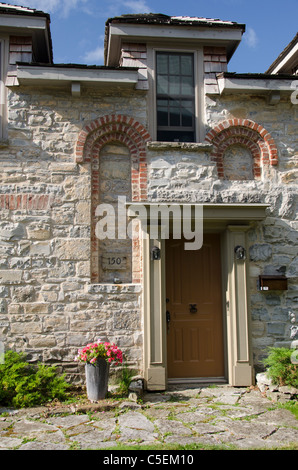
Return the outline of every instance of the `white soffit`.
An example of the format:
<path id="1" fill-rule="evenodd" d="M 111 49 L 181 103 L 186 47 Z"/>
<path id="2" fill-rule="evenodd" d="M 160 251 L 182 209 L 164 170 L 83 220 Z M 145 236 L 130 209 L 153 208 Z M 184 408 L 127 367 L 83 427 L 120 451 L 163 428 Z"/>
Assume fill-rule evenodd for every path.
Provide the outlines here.
<path id="1" fill-rule="evenodd" d="M 0 28 L 6 30 L 6 29 L 10 31 L 15 29 L 22 30 L 47 30 L 47 18 L 43 17 L 34 17 L 18 15 L 0 15 Z"/>
<path id="2" fill-rule="evenodd" d="M 100 68 L 101 69 L 66 67 L 50 67 L 34 66 L 18 65 L 17 70 L 17 80 L 19 85 L 50 86 L 50 85 L 63 86 L 74 82 L 89 86 L 104 85 L 114 85 L 135 87 L 138 82 L 138 71 L 134 69 L 130 70 L 124 69 L 119 69 L 115 70 Z"/>
<path id="3" fill-rule="evenodd" d="M 234 76 L 236 77 L 217 77 L 219 89 L 220 94 L 247 93 L 261 93 L 268 94 L 273 91 L 287 93 L 293 93 L 293 88 L 291 88 L 292 80 L 290 79 L 281 79 L 283 78 L 274 79 L 269 77 L 249 78 L 242 78 Z"/>

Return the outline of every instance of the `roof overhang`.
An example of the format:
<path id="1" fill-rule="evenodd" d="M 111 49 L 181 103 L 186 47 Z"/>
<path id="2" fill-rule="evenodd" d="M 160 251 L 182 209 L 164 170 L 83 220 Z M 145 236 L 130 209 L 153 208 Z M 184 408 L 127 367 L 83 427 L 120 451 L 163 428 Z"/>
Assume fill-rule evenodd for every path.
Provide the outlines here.
<path id="1" fill-rule="evenodd" d="M 285 58 L 277 65 L 272 70 L 272 74 L 281 73 L 285 71 L 292 70 L 296 65 L 297 67 L 298 59 L 298 43 L 297 43 Z"/>
<path id="2" fill-rule="evenodd" d="M 269 68 L 266 73 L 268 74 L 272 74 L 287 73 L 293 69 L 298 63 L 298 32 L 290 43 L 278 57 Z"/>
<path id="3" fill-rule="evenodd" d="M 50 16 L 41 12 L 29 14 L 21 11 L 17 11 L 17 14 L 11 14 L 4 12 L 0 9 L 0 33 L 10 35 L 32 36 L 34 53 L 36 60 L 52 63 L 53 59 L 52 48 L 52 43 L 50 29 Z"/>
<path id="4" fill-rule="evenodd" d="M 172 24 L 141 24 L 127 23 L 114 21 L 107 22 L 105 44 L 105 64 L 109 66 L 115 66 L 119 64 L 122 42 L 139 42 L 159 46 L 165 46 L 175 42 L 175 46 L 193 48 L 203 45 L 225 47 L 227 51 L 228 61 L 231 58 L 241 41 L 245 26 L 241 25 L 228 27 L 224 24 L 209 25 L 203 24 L 189 24 L 186 22 L 178 25 Z"/>
<path id="5" fill-rule="evenodd" d="M 297 76 L 287 75 L 280 75 L 252 74 L 237 74 L 225 72 L 218 75 L 217 76 L 219 92 L 222 95 L 237 94 L 241 93 L 250 94 L 267 95 L 269 98 L 275 96 L 272 100 L 279 100 L 282 95 L 289 95 L 293 93 L 292 83 L 297 80 Z"/>
<path id="6" fill-rule="evenodd" d="M 79 84 L 88 87 L 96 87 L 101 86 L 134 88 L 138 82 L 138 68 L 119 68 L 115 69 L 104 67 L 93 67 L 74 65 L 56 65 L 50 66 L 17 64 L 17 85 L 49 87 L 69 87 L 74 84 Z"/>

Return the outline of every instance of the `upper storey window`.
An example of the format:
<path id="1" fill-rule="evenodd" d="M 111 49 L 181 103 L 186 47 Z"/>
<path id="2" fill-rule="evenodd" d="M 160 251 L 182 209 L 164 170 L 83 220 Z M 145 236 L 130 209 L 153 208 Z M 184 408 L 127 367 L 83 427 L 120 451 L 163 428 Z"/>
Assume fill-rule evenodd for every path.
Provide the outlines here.
<path id="1" fill-rule="evenodd" d="M 157 141 L 180 142 L 195 142 L 196 138 L 195 131 L 195 92 L 194 69 L 194 55 L 190 53 L 157 52 L 156 57 L 156 77 L 157 121 Z"/>

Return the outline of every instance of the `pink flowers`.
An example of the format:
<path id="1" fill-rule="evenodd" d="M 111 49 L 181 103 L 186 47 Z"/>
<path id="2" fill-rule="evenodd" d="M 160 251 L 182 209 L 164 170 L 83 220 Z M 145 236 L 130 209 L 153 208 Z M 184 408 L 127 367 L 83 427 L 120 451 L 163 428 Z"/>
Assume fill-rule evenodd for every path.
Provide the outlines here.
<path id="1" fill-rule="evenodd" d="M 123 354 L 121 350 L 113 343 L 105 342 L 104 343 L 99 340 L 97 342 L 88 344 L 83 348 L 78 350 L 78 354 L 75 358 L 76 361 L 93 364 L 95 364 L 98 358 L 104 358 L 107 362 L 111 363 L 115 363 L 117 365 L 123 361 Z"/>

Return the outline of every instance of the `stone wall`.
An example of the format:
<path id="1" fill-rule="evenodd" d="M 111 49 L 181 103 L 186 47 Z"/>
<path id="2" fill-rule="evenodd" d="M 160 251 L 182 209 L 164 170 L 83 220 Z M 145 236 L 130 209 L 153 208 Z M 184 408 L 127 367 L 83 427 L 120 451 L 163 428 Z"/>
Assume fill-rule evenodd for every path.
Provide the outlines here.
<path id="1" fill-rule="evenodd" d="M 126 146 L 117 144 L 111 144 L 103 147 L 99 154 L 99 197 L 98 204 L 111 204 L 118 221 L 120 216 L 118 213 L 118 197 L 124 197 L 127 201 L 131 201 L 131 160 L 129 150 Z M 99 281 L 113 283 L 116 278 L 122 283 L 132 282 L 132 244 L 130 238 L 121 239 L 121 226 L 119 230 L 116 223 L 115 232 L 115 240 L 106 239 L 100 240 L 98 248 L 100 260 L 98 264 L 99 268 Z"/>
<path id="2" fill-rule="evenodd" d="M 290 102 L 290 97 L 282 98 L 279 104 L 275 106 L 270 106 L 264 97 L 242 95 L 233 98 L 226 97 L 219 100 L 208 99 L 207 119 L 210 127 L 222 119 L 237 118 L 250 119 L 262 125 L 270 134 L 274 140 L 278 151 L 278 166 L 263 165 L 261 180 L 239 184 L 226 182 L 221 195 L 232 202 L 235 198 L 235 190 L 241 191 L 241 200 L 248 202 L 262 202 L 270 204 L 267 217 L 264 222 L 259 224 L 249 232 L 250 256 L 250 290 L 253 349 L 257 365 L 266 354 L 267 346 L 288 346 L 290 341 L 290 312 L 297 313 L 298 305 L 298 266 L 297 261 L 298 223 L 297 219 L 298 199 L 297 191 L 298 177 L 297 163 L 298 159 L 298 139 L 297 130 L 298 108 Z M 279 274 L 285 273 L 289 279 L 287 291 L 259 292 L 257 282 L 259 274 Z"/>
<path id="3" fill-rule="evenodd" d="M 0 199 L 1 211 L 0 234 L 0 338 L 5 344 L 5 348 L 25 351 L 33 361 L 41 360 L 46 362 L 62 364 L 71 377 L 73 383 L 80 380 L 81 368 L 73 361 L 78 348 L 99 338 L 116 342 L 126 355 L 129 364 L 140 370 L 142 366 L 142 345 L 141 284 L 101 285 L 91 284 L 91 245 L 90 241 L 91 219 L 91 176 L 90 163 L 75 163 L 75 149 L 79 133 L 86 124 L 103 115 L 113 115 L 120 112 L 133 116 L 146 126 L 146 112 L 143 92 L 94 91 L 84 92 L 81 99 L 72 98 L 69 92 L 54 90 L 37 91 L 29 88 L 9 90 L 9 146 L 0 150 Z M 112 181 L 112 176 L 106 173 L 107 178 Z"/>
<path id="4" fill-rule="evenodd" d="M 297 109 L 285 98 L 277 106 L 269 106 L 263 97 L 252 96 L 206 97 L 207 132 L 224 122 L 239 120 L 238 127 L 251 138 L 249 146 L 244 146 L 244 140 L 231 142 L 222 161 L 215 155 L 211 141 L 201 144 L 154 144 L 146 134 L 147 124 L 146 94 L 141 91 L 84 91 L 80 99 L 73 98 L 67 91 L 19 88 L 9 92 L 9 146 L 0 149 L 0 207 L 1 211 L 0 234 L 0 337 L 6 347 L 26 351 L 32 359 L 63 364 L 74 382 L 80 380 L 80 368 L 72 361 L 78 348 L 98 338 L 113 340 L 124 350 L 130 365 L 141 371 L 143 358 L 143 344 L 141 266 L 140 245 L 132 246 L 132 257 L 135 261 L 131 284 L 131 272 L 126 272 L 122 280 L 127 284 L 112 285 L 112 278 L 103 278 L 103 284 L 92 283 L 92 257 L 99 257 L 92 244 L 92 192 L 98 189 L 99 180 L 93 175 L 100 170 L 109 181 L 118 184 L 120 179 L 92 162 L 92 155 L 85 161 L 76 145 L 83 129 L 103 116 L 121 116 L 121 123 L 111 121 L 104 127 L 124 136 L 122 144 L 128 146 L 129 136 L 126 131 L 135 136 L 131 144 L 138 156 L 131 165 L 133 200 L 148 200 L 152 202 L 243 203 L 270 203 L 267 219 L 253 227 L 248 233 L 250 262 L 249 294 L 252 322 L 252 339 L 255 365 L 259 364 L 268 346 L 286 344 L 290 333 L 290 310 L 297 314 L 298 289 L 297 268 Z M 289 290 L 284 292 L 259 292 L 257 283 L 259 274 L 273 274 L 279 269 L 289 277 Z M 247 128 L 253 121 L 269 132 L 277 147 L 278 159 L 271 141 L 269 153 L 261 137 L 258 142 Z M 231 172 L 231 159 L 235 161 L 236 148 L 245 159 L 245 165 L 239 165 Z M 107 155 L 115 154 L 115 142 L 107 141 L 108 147 L 99 149 Z M 147 149 L 139 144 L 143 136 L 147 143 Z M 250 156 L 255 162 L 250 166 Z"/>
<path id="5" fill-rule="evenodd" d="M 298 142 L 297 129 L 298 109 L 286 97 L 276 106 L 268 105 L 265 97 L 239 95 L 223 97 L 206 97 L 206 117 L 208 125 L 207 131 L 214 129 L 222 123 L 232 123 L 236 121 L 238 138 L 233 137 L 226 151 L 235 162 L 235 152 L 242 157 L 237 159 L 237 164 L 233 163 L 233 173 L 229 161 L 228 168 L 218 166 L 219 157 L 214 157 L 214 150 L 206 145 L 192 144 L 149 144 L 148 159 L 148 173 L 149 177 L 148 194 L 150 201 L 158 201 L 210 203 L 265 203 L 270 205 L 268 216 L 264 222 L 256 224 L 248 233 L 249 251 L 249 295 L 252 323 L 252 344 L 256 369 L 261 368 L 262 358 L 267 354 L 266 349 L 270 346 L 288 345 L 290 338 L 290 312 L 298 313 L 298 297 L 297 230 L 298 226 L 297 215 L 297 180 Z M 284 274 L 289 278 L 287 291 L 259 291 L 258 280 L 260 274 Z M 252 168 L 254 145 L 248 139 L 250 131 L 246 129 L 254 124 L 254 128 L 266 129 L 258 132 L 266 138 L 270 134 L 269 143 L 271 147 L 267 154 L 265 146 L 255 150 L 262 155 L 252 177 Z M 277 148 L 277 154 L 274 146 L 273 139 Z"/>

